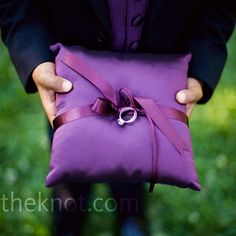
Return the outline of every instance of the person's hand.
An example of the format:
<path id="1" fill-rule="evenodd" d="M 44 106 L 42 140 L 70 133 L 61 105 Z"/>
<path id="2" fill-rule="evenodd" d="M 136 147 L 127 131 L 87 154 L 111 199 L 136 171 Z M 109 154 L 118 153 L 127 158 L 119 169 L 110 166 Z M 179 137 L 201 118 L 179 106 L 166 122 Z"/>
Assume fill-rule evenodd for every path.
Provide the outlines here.
<path id="1" fill-rule="evenodd" d="M 55 75 L 55 64 L 51 62 L 46 62 L 37 66 L 34 70 L 32 74 L 32 77 L 35 83 L 39 93 L 43 107 L 50 123 L 52 126 L 52 122 L 55 117 L 56 112 L 55 93 L 56 92 L 69 92 L 72 88 L 72 84 L 71 82 L 60 77 Z"/>
<path id="2" fill-rule="evenodd" d="M 186 104 L 186 114 L 189 118 L 190 117 L 195 106 L 197 102 L 198 101 L 202 98 L 203 94 L 202 88 L 202 84 L 199 80 L 192 78 L 188 78 L 188 80 L 187 89 L 182 90 L 177 93 L 176 95 L 176 99 L 179 103 L 184 104 Z"/>

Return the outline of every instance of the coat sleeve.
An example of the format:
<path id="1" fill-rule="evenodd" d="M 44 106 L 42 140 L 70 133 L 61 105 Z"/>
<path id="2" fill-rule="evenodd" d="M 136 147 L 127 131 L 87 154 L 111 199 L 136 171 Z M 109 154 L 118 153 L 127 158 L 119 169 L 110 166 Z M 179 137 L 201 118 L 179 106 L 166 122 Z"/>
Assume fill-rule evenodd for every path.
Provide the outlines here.
<path id="1" fill-rule="evenodd" d="M 11 58 L 20 77 L 25 88 L 26 92 L 36 92 L 36 87 L 32 79 L 31 75 L 34 68 L 41 63 L 48 61 L 54 61 L 53 56 L 49 49 L 49 45 L 50 45 L 52 41 L 51 37 L 44 24 L 41 20 L 36 8 L 33 4 L 34 1 L 30 0 L 2 0 L 0 3 L 0 20 L 1 34 L 3 41 L 7 47 Z"/>
<path id="2" fill-rule="evenodd" d="M 236 10 L 236 0 L 212 0 L 205 3 L 201 10 L 197 16 L 193 25 L 188 42 L 188 48 L 192 53 L 192 58 L 191 60 L 188 75 L 202 81 L 203 83 L 203 98 L 197 103 L 205 103 L 209 100 L 212 95 L 215 88 L 219 80 L 225 64 L 227 56 L 227 51 L 226 44 L 230 37 L 234 29 L 235 24 Z"/>

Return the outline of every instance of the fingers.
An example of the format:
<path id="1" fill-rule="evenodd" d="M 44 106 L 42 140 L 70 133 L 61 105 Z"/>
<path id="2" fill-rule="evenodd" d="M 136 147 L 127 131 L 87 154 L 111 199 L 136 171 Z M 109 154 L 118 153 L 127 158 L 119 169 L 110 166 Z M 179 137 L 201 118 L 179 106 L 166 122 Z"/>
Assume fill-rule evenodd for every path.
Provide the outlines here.
<path id="1" fill-rule="evenodd" d="M 189 118 L 190 118 L 194 109 L 196 105 L 196 103 L 188 103 L 186 106 L 186 114 L 188 117 Z"/>
<path id="2" fill-rule="evenodd" d="M 53 118 L 54 120 L 56 113 L 55 93 L 53 90 L 47 90 L 40 88 L 38 89 L 41 101 L 42 104 L 47 117 L 52 127 Z"/>

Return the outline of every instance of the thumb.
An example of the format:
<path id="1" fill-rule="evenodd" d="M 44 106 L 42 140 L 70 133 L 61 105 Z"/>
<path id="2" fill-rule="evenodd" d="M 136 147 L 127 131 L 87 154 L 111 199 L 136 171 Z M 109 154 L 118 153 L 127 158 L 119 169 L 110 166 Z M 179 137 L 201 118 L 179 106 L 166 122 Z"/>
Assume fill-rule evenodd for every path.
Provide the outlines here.
<path id="1" fill-rule="evenodd" d="M 200 100 L 203 95 L 202 86 L 202 82 L 194 78 L 190 77 L 189 79 L 188 77 L 188 84 L 187 89 L 182 90 L 177 93 L 176 95 L 176 99 L 179 103 L 183 104 L 190 103 L 195 103 Z"/>
<path id="2" fill-rule="evenodd" d="M 72 83 L 70 81 L 58 76 L 52 76 L 52 75 L 45 78 L 45 79 L 42 84 L 42 85 L 48 89 L 53 90 L 55 92 L 69 92 L 72 88 Z"/>
<path id="3" fill-rule="evenodd" d="M 180 91 L 176 94 L 176 98 L 179 103 L 183 104 L 196 102 L 198 99 L 197 94 L 194 88 L 188 88 L 190 89 L 185 89 Z"/>

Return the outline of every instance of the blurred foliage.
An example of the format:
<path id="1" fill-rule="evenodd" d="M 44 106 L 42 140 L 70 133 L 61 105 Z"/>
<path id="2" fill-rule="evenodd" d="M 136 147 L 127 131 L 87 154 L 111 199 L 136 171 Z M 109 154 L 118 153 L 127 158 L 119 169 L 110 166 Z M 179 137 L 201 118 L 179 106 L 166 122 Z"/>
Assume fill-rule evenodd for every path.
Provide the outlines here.
<path id="1" fill-rule="evenodd" d="M 190 235 L 199 236 L 205 235 L 210 236 L 232 236 L 236 235 L 236 142 L 236 92 L 236 35 L 235 33 L 228 44 L 229 56 L 221 81 L 216 90 L 213 98 L 205 105 L 198 105 L 191 119 L 190 124 L 195 155 L 195 160 L 203 190 L 199 192 L 160 185 L 156 186 L 155 194 L 147 194 L 147 212 L 153 236 L 186 236 Z M 0 198 L 4 196 L 9 198 L 13 192 L 15 197 L 23 199 L 31 198 L 38 199 L 40 194 L 43 199 L 50 197 L 51 191 L 45 187 L 44 180 L 49 168 L 49 142 L 47 134 L 47 123 L 41 108 L 38 94 L 29 95 L 25 93 L 13 67 L 10 62 L 6 49 L 1 44 L 0 49 L 0 182 Z M 13 235 L 18 236 L 45 236 L 50 235 L 50 220 L 51 213 L 44 210 L 40 211 L 36 209 L 33 213 L 22 210 L 5 212 L 0 202 L 0 236 Z M 112 229 L 115 217 L 114 213 L 105 212 L 90 212 L 86 231 L 86 235 L 101 235 L 105 236 L 112 235 Z M 110 196 L 106 186 L 101 184 L 96 186 L 93 197 L 106 197 Z M 14 206 L 17 207 L 17 201 Z"/>

